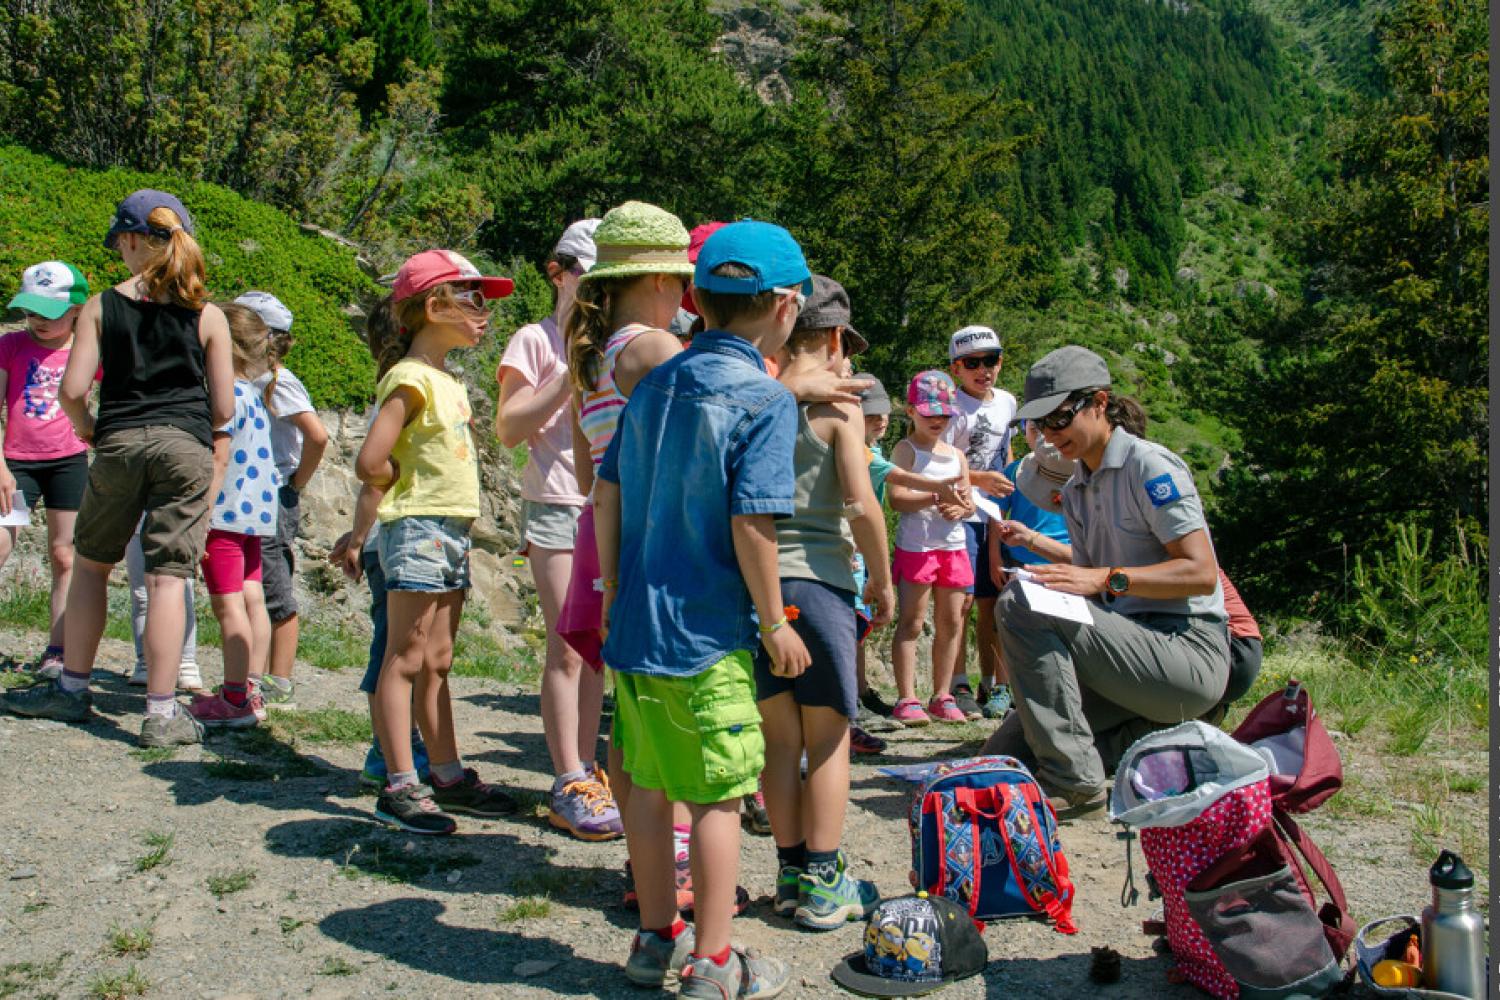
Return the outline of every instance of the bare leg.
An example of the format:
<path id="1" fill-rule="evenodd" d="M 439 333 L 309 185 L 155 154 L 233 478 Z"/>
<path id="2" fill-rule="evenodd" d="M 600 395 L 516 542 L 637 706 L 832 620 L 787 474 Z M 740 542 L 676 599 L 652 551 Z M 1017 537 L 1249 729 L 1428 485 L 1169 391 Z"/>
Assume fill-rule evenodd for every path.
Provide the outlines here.
<path id="1" fill-rule="evenodd" d="M 146 576 L 147 610 L 143 639 L 148 672 L 147 695 L 169 696 L 174 695 L 181 661 L 185 610 L 183 595 L 187 582 L 184 578 L 150 572 Z M 74 619 L 81 614 L 76 598 L 80 576 L 89 560 L 80 557 L 75 560 L 75 569 L 65 621 L 65 632 L 68 637 L 65 652 L 65 663 L 73 660 L 72 646 L 75 641 Z M 103 626 L 103 604 L 101 600 L 99 626 L 89 631 L 92 638 L 85 651 L 91 664 Z M 109 570 L 106 566 L 101 582 L 101 599 Z"/>
<path id="2" fill-rule="evenodd" d="M 554 774 L 558 776 L 578 771 L 595 756 L 603 688 L 602 677 L 586 667 L 581 658 L 555 631 L 570 579 L 573 559 L 572 551 L 541 548 L 533 545 L 530 550 L 530 561 L 546 628 L 546 660 L 541 681 L 541 711 L 546 739 Z"/>
<path id="3" fill-rule="evenodd" d="M 892 644 L 891 660 L 899 699 L 915 699 L 916 643 L 921 631 L 931 586 L 902 580 L 898 587 L 899 604 L 898 621 Z M 938 662 L 934 648 L 934 665 Z"/>
<path id="4" fill-rule="evenodd" d="M 388 639 L 375 697 L 379 705 L 378 717 L 373 720 L 390 773 L 414 771 L 411 738 L 413 714 L 413 688 L 424 667 L 425 650 L 440 594 L 410 591 L 387 591 Z M 431 739 L 424 730 L 423 739 Z"/>
<path id="5" fill-rule="evenodd" d="M 49 559 L 52 578 L 50 601 L 51 620 L 49 642 L 52 646 L 62 646 L 64 642 L 64 615 L 73 567 L 73 538 L 77 515 L 77 511 L 54 511 L 48 508 L 46 515 L 49 543 Z"/>
<path id="6" fill-rule="evenodd" d="M 641 927 L 649 929 L 657 929 L 671 926 L 677 915 L 672 829 L 672 810 L 662 790 L 636 787 L 628 795 L 628 807 L 623 816 L 629 856 L 637 890 Z M 734 830 L 737 848 L 738 838 L 738 821 L 736 813 Z M 695 893 L 695 902 L 699 914 L 703 913 Z M 695 892 L 698 886 L 695 867 Z"/>
<path id="7" fill-rule="evenodd" d="M 803 788 L 802 828 L 809 851 L 834 851 L 840 847 L 848 801 L 850 776 L 849 719 L 838 711 L 827 707 L 809 706 L 800 708 L 802 734 L 808 757 L 808 775 Z"/>
<path id="8" fill-rule="evenodd" d="M 961 590 L 937 587 L 934 614 L 934 639 L 932 653 L 932 660 L 934 671 L 934 694 L 949 691 L 952 665 L 954 661 L 954 645 L 961 641 L 962 611 L 966 596 Z"/>
<path id="9" fill-rule="evenodd" d="M 220 626 L 225 684 L 243 684 L 248 681 L 255 644 L 254 627 L 248 612 L 246 594 L 242 591 L 211 595 L 211 605 Z M 153 593 L 149 603 L 154 612 L 158 602 Z M 180 654 L 180 644 L 174 652 L 174 661 Z M 176 633 L 180 640 L 180 628 Z M 174 606 L 181 606 L 174 600 Z"/>
<path id="10" fill-rule="evenodd" d="M 967 662 L 968 634 L 972 608 L 975 600 L 971 594 L 965 594 L 956 631 L 956 641 L 949 676 L 949 681 L 940 688 L 934 686 L 934 693 L 948 692 L 957 684 L 968 685 Z M 936 662 L 934 658 L 934 677 L 937 677 Z"/>
<path id="11" fill-rule="evenodd" d="M 299 617 L 295 614 L 282 621 L 270 625 L 270 647 L 269 668 L 272 675 L 286 680 L 292 677 L 299 638 Z"/>
<path id="12" fill-rule="evenodd" d="M 249 675 L 258 676 L 262 674 L 268 657 L 272 638 L 272 628 L 266 609 L 263 586 L 260 582 L 248 580 L 244 582 L 243 598 L 251 639 L 249 663 Z"/>
<path id="13" fill-rule="evenodd" d="M 739 800 L 735 799 L 708 805 L 689 803 L 692 822 L 690 857 L 694 886 L 695 952 L 700 955 L 715 955 L 730 945 L 730 925 L 734 911 L 740 852 Z M 670 888 L 673 884 L 669 875 L 662 885 Z M 641 897 L 643 917 L 645 899 Z"/>
<path id="14" fill-rule="evenodd" d="M 987 685 L 992 686 L 999 682 L 1002 677 L 999 641 L 995 622 L 996 598 L 981 598 L 976 601 L 977 612 L 976 631 L 976 642 L 978 649 L 981 679 Z"/>
<path id="15" fill-rule="evenodd" d="M 0 530 L 0 570 L 3 568 L 15 546 L 19 530 L 15 527 L 6 527 Z"/>
<path id="16" fill-rule="evenodd" d="M 803 746 L 802 713 L 791 692 L 783 692 L 759 702 L 765 746 L 765 765 L 762 775 L 762 788 L 776 846 L 785 848 L 794 847 L 805 840 L 803 785 L 800 772 L 800 762 Z"/>
<path id="17" fill-rule="evenodd" d="M 65 639 L 64 668 L 72 675 L 85 675 L 91 673 L 104 627 L 107 610 L 107 582 L 113 566 L 77 556 L 69 589 L 64 627 Z M 171 693 L 175 684 L 175 660 L 172 679 L 164 688 L 148 684 L 148 693 Z"/>
<path id="18" fill-rule="evenodd" d="M 414 708 L 419 729 L 427 747 L 431 764 L 435 765 L 451 763 L 459 758 L 454 729 L 448 678 L 453 656 L 453 639 L 466 595 L 462 589 L 438 594 L 427 635 L 423 665 L 416 678 Z"/>

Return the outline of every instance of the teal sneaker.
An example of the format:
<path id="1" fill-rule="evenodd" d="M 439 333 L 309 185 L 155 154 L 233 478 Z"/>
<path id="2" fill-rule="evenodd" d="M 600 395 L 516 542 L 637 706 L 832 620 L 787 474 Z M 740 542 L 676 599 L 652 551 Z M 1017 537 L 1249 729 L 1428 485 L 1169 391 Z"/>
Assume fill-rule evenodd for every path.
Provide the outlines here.
<path id="1" fill-rule="evenodd" d="M 378 791 L 384 788 L 388 780 L 388 770 L 378 739 L 373 741 L 368 751 L 358 780 L 360 785 L 367 789 Z M 420 781 L 424 783 L 429 782 L 430 772 L 428 756 L 425 746 L 418 732 L 413 729 L 412 738 L 412 748 L 414 764 Z"/>
<path id="2" fill-rule="evenodd" d="M 983 713 L 986 718 L 993 719 L 1003 718 L 1012 706 L 1012 695 L 1007 685 L 999 684 L 989 691 L 983 703 Z"/>
<path id="3" fill-rule="evenodd" d="M 871 882 L 854 878 L 848 874 L 845 857 L 840 852 L 836 873 L 832 880 L 826 881 L 805 872 L 800 874 L 798 880 L 799 895 L 794 917 L 798 925 L 817 930 L 833 930 L 848 922 L 865 919 L 880 902 L 879 892 Z"/>
<path id="4" fill-rule="evenodd" d="M 262 677 L 260 690 L 265 705 L 268 709 L 285 710 L 296 709 L 295 686 L 293 680 L 276 677 L 272 675 L 266 675 Z"/>
<path id="5" fill-rule="evenodd" d="M 788 865 L 781 868 L 777 876 L 773 906 L 773 911 L 776 915 L 791 918 L 796 911 L 800 898 L 799 880 L 803 873 L 803 869 Z"/>

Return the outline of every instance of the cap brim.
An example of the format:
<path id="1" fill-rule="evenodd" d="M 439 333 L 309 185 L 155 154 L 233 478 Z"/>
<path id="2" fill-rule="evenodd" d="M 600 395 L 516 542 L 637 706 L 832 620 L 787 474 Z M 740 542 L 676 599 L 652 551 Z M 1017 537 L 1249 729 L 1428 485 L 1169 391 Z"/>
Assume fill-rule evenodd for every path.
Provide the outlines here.
<path id="1" fill-rule="evenodd" d="M 909 404 L 918 415 L 926 417 L 939 416 L 946 416 L 950 417 L 954 415 L 950 409 L 946 409 L 940 404 L 935 407 L 930 404 L 919 403 L 917 404 Z"/>
<path id="2" fill-rule="evenodd" d="M 865 352 L 870 347 L 868 342 L 853 326 L 845 325 L 843 333 L 846 356 L 852 356 Z"/>
<path id="3" fill-rule="evenodd" d="M 925 995 L 949 985 L 949 980 L 921 982 L 909 982 L 885 978 L 871 973 L 867 969 L 863 951 L 850 955 L 836 966 L 831 973 L 833 980 L 840 986 L 850 991 L 864 995 L 882 997 L 904 997 Z"/>
<path id="4" fill-rule="evenodd" d="M 1066 401 L 1071 394 L 1071 390 L 1052 394 L 1028 401 L 1020 407 L 1010 424 L 1014 425 L 1023 420 L 1031 420 L 1040 418 L 1054 411 Z"/>
<path id="5" fill-rule="evenodd" d="M 480 279 L 480 291 L 485 299 L 498 299 L 510 296 L 514 289 L 514 283 L 512 279 L 501 277 L 485 277 Z"/>
<path id="6" fill-rule="evenodd" d="M 10 301 L 7 308 L 18 309 L 23 309 L 41 316 L 49 320 L 59 319 L 70 309 L 75 305 L 71 302 L 47 298 L 28 293 L 18 293 Z"/>
<path id="7" fill-rule="evenodd" d="M 1060 497 L 1063 484 L 1053 482 L 1039 473 L 1034 459 L 1029 454 L 1017 468 L 1016 487 L 1031 503 L 1041 510 L 1061 514 L 1062 508 Z M 1054 494 L 1058 497 L 1057 502 L 1052 501 Z"/>

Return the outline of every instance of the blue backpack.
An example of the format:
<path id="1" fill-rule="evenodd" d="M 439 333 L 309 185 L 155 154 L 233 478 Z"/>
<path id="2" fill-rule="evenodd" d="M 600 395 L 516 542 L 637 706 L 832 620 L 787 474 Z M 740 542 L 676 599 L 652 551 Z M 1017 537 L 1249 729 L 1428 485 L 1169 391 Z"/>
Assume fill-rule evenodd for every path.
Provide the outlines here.
<path id="1" fill-rule="evenodd" d="M 925 778 L 916 791 L 910 813 L 913 887 L 950 899 L 978 920 L 1043 914 L 1059 933 L 1074 934 L 1077 929 L 1071 918 L 1074 889 L 1058 837 L 1058 822 L 1047 799 L 1026 767 L 1010 756 L 989 756 L 945 763 Z"/>

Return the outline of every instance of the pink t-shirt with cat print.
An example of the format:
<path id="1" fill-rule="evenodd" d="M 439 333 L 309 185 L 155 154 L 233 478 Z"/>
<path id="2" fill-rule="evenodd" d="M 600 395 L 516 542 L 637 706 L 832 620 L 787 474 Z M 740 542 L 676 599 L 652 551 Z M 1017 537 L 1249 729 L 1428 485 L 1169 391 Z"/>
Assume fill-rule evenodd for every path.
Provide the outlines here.
<path id="1" fill-rule="evenodd" d="M 72 345 L 56 349 L 38 344 L 28 331 L 22 330 L 0 336 L 0 368 L 7 376 L 5 394 L 6 422 L 3 448 L 6 459 L 25 461 L 55 460 L 84 452 L 87 447 L 75 434 L 58 401 L 60 384 Z"/>

